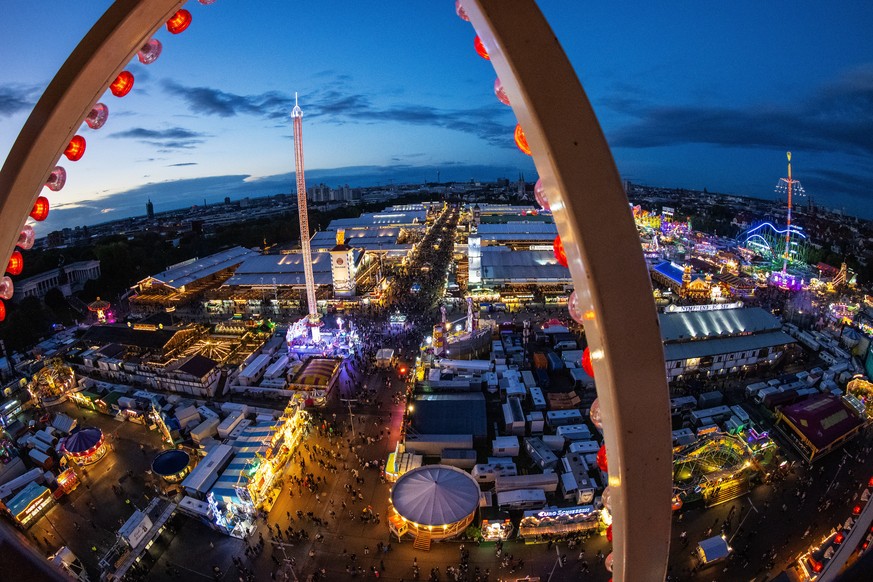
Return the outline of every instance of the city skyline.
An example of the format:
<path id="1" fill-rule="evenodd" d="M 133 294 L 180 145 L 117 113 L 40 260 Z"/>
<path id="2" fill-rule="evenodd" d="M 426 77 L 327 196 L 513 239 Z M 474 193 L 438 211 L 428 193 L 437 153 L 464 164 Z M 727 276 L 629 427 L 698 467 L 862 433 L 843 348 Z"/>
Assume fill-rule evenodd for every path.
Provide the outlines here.
<path id="1" fill-rule="evenodd" d="M 515 116 L 492 96 L 493 69 L 472 51 L 473 29 L 454 14 L 453 3 L 384 4 L 378 13 L 351 2 L 331 14 L 307 4 L 294 4 L 293 16 L 306 23 L 292 39 L 281 25 L 292 18 L 291 8 L 272 1 L 254 10 L 230 3 L 187 5 L 195 20 L 179 37 L 158 31 L 164 54 L 150 67 L 134 62 L 128 67 L 136 76 L 135 88 L 124 100 L 105 95 L 110 119 L 101 131 L 82 130 L 89 148 L 81 162 L 61 162 L 68 170 L 67 187 L 50 198 L 54 207 L 45 227 L 49 230 L 143 214 L 145 197 L 151 196 L 158 211 L 249 195 L 293 193 L 290 109 L 297 89 L 310 127 L 306 160 L 312 177 L 367 175 L 352 186 L 388 183 L 394 173 L 432 182 L 441 167 L 441 180 L 536 178 L 533 164 L 511 142 Z M 701 6 L 670 13 L 639 3 L 627 11 L 546 1 L 540 3 L 591 98 L 624 179 L 660 186 L 692 188 L 769 198 L 784 169 L 784 151 L 794 151 L 795 173 L 818 204 L 872 218 L 867 199 L 871 134 L 869 110 L 873 88 L 873 49 L 863 40 L 873 18 L 859 3 L 835 15 L 813 2 L 759 6 L 747 1 L 714 15 Z M 7 40 L 7 64 L 0 76 L 0 151 L 4 157 L 37 98 L 74 46 L 110 3 L 52 7 L 57 17 L 45 20 L 37 33 L 16 26 L 14 16 L 0 25 Z M 13 1 L 8 14 L 25 16 L 29 5 Z"/>

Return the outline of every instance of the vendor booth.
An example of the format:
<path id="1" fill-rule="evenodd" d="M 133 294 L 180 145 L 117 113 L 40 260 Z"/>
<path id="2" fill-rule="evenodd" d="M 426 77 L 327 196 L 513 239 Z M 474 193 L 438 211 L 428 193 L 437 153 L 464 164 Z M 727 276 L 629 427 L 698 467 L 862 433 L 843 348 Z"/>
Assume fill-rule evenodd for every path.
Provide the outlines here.
<path id="1" fill-rule="evenodd" d="M 518 536 L 528 542 L 544 541 L 562 535 L 580 533 L 598 529 L 600 525 L 601 511 L 595 509 L 592 504 L 565 508 L 548 508 L 525 511 L 519 526 Z"/>
<path id="2" fill-rule="evenodd" d="M 727 540 L 722 536 L 715 536 L 705 539 L 699 542 L 697 548 L 697 553 L 702 565 L 709 565 L 724 560 L 728 558 L 732 550 L 728 544 Z"/>

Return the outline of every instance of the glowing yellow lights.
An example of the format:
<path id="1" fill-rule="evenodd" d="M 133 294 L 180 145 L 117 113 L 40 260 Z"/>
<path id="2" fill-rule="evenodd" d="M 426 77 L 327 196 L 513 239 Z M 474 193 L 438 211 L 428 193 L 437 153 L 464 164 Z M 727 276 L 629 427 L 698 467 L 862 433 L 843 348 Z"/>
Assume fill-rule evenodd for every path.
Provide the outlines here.
<path id="1" fill-rule="evenodd" d="M 597 360 L 605 358 L 604 357 L 604 351 L 601 349 L 595 349 L 590 352 L 592 361 L 593 360 Z"/>
<path id="2" fill-rule="evenodd" d="M 588 310 L 584 312 L 583 316 L 585 320 L 594 320 L 595 318 L 595 312 L 592 310 Z"/>
<path id="3" fill-rule="evenodd" d="M 621 480 L 619 476 L 617 475 L 610 475 L 608 479 L 608 485 L 611 487 L 617 487 L 621 486 Z"/>

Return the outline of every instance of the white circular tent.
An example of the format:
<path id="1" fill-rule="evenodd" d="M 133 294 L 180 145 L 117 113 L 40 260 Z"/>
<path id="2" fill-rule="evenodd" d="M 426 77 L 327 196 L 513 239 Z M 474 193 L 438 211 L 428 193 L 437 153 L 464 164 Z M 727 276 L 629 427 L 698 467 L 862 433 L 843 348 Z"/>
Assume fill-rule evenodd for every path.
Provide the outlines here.
<path id="1" fill-rule="evenodd" d="M 442 539 L 452 537 L 461 533 L 472 523 L 479 501 L 480 492 L 479 485 L 471 475 L 455 467 L 443 465 L 430 465 L 414 469 L 401 476 L 392 488 L 391 499 L 391 514 L 388 520 L 392 530 L 399 535 L 407 532 L 416 537 L 426 531 L 431 539 Z"/>

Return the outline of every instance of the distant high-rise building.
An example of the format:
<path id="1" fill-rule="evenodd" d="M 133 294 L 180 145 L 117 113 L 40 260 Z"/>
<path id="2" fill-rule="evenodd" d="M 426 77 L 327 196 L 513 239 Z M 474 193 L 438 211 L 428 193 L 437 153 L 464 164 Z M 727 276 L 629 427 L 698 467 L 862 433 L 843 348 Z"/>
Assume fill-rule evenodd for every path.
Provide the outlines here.
<path id="1" fill-rule="evenodd" d="M 154 206 L 151 200 L 149 198 L 146 205 L 147 215 L 148 219 L 154 219 Z"/>

